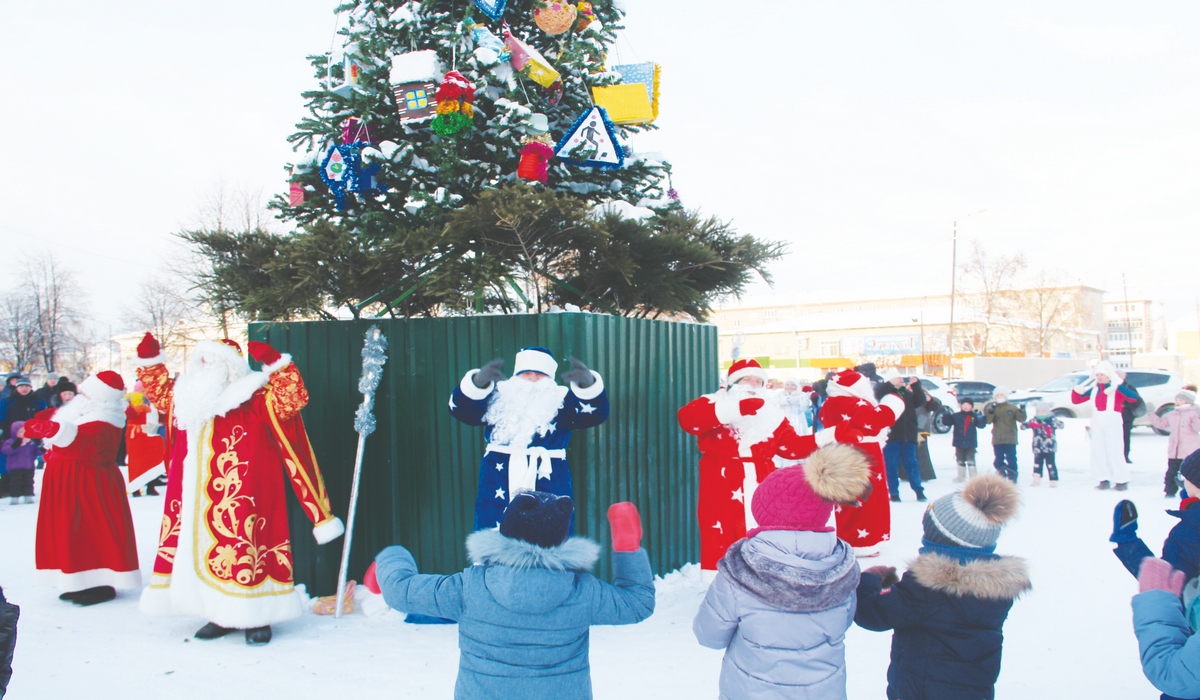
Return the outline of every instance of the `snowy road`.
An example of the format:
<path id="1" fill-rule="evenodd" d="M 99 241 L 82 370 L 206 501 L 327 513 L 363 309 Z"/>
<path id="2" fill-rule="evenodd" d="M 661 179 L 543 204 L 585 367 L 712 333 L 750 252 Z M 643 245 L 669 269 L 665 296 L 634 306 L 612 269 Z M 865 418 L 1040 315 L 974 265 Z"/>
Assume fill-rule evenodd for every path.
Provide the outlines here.
<path id="1" fill-rule="evenodd" d="M 82 610 L 57 599 L 57 591 L 33 585 L 35 506 L 9 506 L 6 498 L 0 505 L 0 586 L 22 610 L 10 697 L 14 700 L 87 697 L 147 700 L 258 696 L 308 698 L 350 697 L 451 698 L 457 664 L 456 626 L 406 626 L 397 613 L 369 616 L 357 613 L 338 620 L 310 615 L 275 627 L 275 640 L 265 647 L 248 648 L 240 635 L 203 643 L 190 636 L 205 621 L 188 618 L 150 619 L 138 613 L 135 596 L 127 592 L 113 602 Z M 1021 517 L 1002 534 L 997 551 L 1028 558 L 1035 590 L 1017 602 L 1007 624 L 1003 668 L 996 693 L 1003 698 L 1156 698 L 1158 694 L 1141 675 L 1128 602 L 1137 585 L 1112 555 L 1108 540 L 1112 508 L 1122 494 L 1093 491 L 1083 422 L 1071 420 L 1060 436 L 1060 488 L 1029 487 L 1032 465 L 1028 433 L 1022 433 L 1019 454 L 1024 507 Z M 592 628 L 592 673 L 596 698 L 715 698 L 722 653 L 698 647 L 690 631 L 691 620 L 704 591 L 692 566 L 659 582 L 657 612 L 647 622 L 631 627 Z M 1134 433 L 1131 497 L 1141 509 L 1141 532 L 1155 553 L 1174 520 L 1163 511 L 1176 503 L 1162 497 L 1161 483 L 1167 439 L 1140 427 Z M 883 698 L 890 636 L 853 628 L 847 638 L 850 698 Z M 893 512 L 893 539 L 880 558 L 863 562 L 900 565 L 917 554 L 922 510 L 905 484 Z M 144 575 L 148 574 L 157 535 L 162 498 L 131 499 Z M 953 453 L 946 435 L 933 437 L 933 454 L 939 477 L 927 487 L 931 499 L 953 490 Z M 990 467 L 990 447 L 983 448 L 980 460 Z M 991 439 L 981 430 L 981 444 Z"/>

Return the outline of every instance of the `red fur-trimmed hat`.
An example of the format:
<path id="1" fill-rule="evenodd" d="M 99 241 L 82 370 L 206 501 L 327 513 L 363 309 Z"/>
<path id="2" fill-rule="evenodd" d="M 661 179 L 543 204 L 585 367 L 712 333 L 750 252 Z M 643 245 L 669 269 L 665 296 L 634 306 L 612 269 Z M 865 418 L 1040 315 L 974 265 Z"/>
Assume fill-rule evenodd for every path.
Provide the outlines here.
<path id="1" fill-rule="evenodd" d="M 831 397 L 848 396 L 874 402 L 874 390 L 869 378 L 853 370 L 845 370 L 835 375 L 833 379 L 827 384 L 827 394 Z"/>
<path id="2" fill-rule="evenodd" d="M 735 384 L 744 377 L 753 376 L 760 378 L 765 384 L 768 380 L 767 373 L 756 360 L 750 358 L 738 360 L 730 366 L 727 377 L 727 381 L 729 385 Z"/>
<path id="3" fill-rule="evenodd" d="M 79 386 L 80 392 L 97 401 L 116 401 L 123 397 L 125 390 L 125 385 L 121 375 L 113 371 L 105 370 L 87 378 Z"/>
<path id="4" fill-rule="evenodd" d="M 237 352 L 239 356 L 244 356 L 241 346 L 235 341 L 231 339 L 227 338 L 222 338 L 219 342 L 226 346 L 231 348 Z"/>

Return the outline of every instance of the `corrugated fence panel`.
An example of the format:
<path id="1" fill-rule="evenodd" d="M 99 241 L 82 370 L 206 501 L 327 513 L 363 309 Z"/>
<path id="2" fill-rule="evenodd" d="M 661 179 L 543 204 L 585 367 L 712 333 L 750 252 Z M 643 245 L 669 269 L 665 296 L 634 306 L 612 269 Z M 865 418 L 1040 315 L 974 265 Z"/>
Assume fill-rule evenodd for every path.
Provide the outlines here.
<path id="1" fill-rule="evenodd" d="M 332 322 L 253 323 L 249 335 L 292 355 L 308 386 L 311 401 L 303 414 L 336 514 L 346 518 L 357 440 L 352 421 L 362 397 L 357 390 L 365 331 L 377 324 L 389 339 L 388 360 L 376 398 L 377 431 L 367 439 L 349 575 L 358 580 L 378 550 L 396 542 L 411 548 L 422 571 L 447 574 L 468 565 L 463 542 L 472 529 L 479 463 L 484 448 L 483 429 L 459 424 L 446 408 L 451 391 L 467 371 L 501 357 L 510 373 L 515 352 L 528 345 L 546 345 L 560 360 L 560 372 L 570 368 L 565 358 L 574 355 L 603 376 L 612 409 L 609 420 L 598 428 L 575 433 L 569 451 L 577 507 L 576 532 L 608 546 L 607 507 L 623 499 L 636 503 L 643 517 L 644 544 L 659 575 L 698 560 L 699 540 L 695 518 L 698 478 L 696 441 L 677 427 L 677 408 L 697 396 L 717 389 L 717 331 L 713 326 L 623 318 L 597 314 L 564 313 Z M 343 540 L 319 547 L 311 537 L 311 525 L 289 495 L 296 577 L 314 596 L 333 593 Z M 596 573 L 611 577 L 609 557 L 602 555 Z"/>

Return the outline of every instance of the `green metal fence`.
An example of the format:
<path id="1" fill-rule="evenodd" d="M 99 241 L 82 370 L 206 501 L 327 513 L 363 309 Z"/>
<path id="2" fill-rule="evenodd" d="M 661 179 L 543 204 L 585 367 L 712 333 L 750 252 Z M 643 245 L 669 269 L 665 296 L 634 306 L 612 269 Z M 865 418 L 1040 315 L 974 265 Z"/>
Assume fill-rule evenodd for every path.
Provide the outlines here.
<path id="1" fill-rule="evenodd" d="M 603 376 L 611 405 L 611 417 L 601 427 L 575 433 L 568 453 L 575 491 L 577 533 L 608 544 L 607 506 L 625 499 L 637 503 L 643 518 L 644 542 L 657 574 L 698 560 L 699 540 L 695 519 L 698 453 L 694 439 L 678 428 L 675 411 L 692 398 L 715 390 L 718 382 L 717 329 L 712 326 L 576 313 L 251 324 L 250 336 L 291 354 L 308 387 L 311 399 L 303 414 L 336 514 L 346 517 L 357 437 L 352 417 L 362 397 L 357 391 L 364 333 L 376 323 L 389 339 L 388 360 L 376 399 L 377 431 L 367 439 L 350 575 L 358 580 L 377 551 L 396 542 L 412 550 L 422 572 L 451 573 L 467 565 L 463 540 L 471 532 L 479 464 L 484 446 L 483 429 L 461 425 L 449 415 L 447 404 L 452 389 L 467 371 L 500 356 L 510 373 L 516 350 L 529 345 L 548 346 L 566 369 L 565 357 L 574 354 Z M 293 499 L 291 513 L 296 578 L 314 595 L 329 595 L 334 590 L 342 540 L 319 547 L 308 533 L 312 528 Z M 597 573 L 608 578 L 610 559 L 602 555 Z"/>

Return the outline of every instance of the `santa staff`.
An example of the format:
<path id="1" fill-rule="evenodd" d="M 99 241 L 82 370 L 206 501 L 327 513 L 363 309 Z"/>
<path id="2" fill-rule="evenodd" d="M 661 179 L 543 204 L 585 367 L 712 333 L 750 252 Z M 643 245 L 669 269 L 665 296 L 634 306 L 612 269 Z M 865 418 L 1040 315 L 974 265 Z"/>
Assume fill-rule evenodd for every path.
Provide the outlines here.
<path id="1" fill-rule="evenodd" d="M 79 384 L 79 394 L 62 408 L 45 410 L 24 424 L 26 438 L 41 439 L 48 450 L 36 531 L 36 564 L 38 580 L 65 591 L 59 598 L 85 607 L 116 598 L 116 589 L 137 589 L 141 584 L 134 531 L 123 477 L 115 462 L 125 422 L 124 382 L 116 372 L 102 371 Z"/>
<path id="2" fill-rule="evenodd" d="M 717 564 L 731 544 L 744 537 L 756 524 L 750 508 L 751 498 L 758 484 L 775 470 L 774 457 L 778 456 L 788 460 L 803 460 L 820 447 L 837 442 L 856 442 L 859 434 L 849 425 L 805 436 L 798 435 L 777 404 L 767 404 L 766 373 L 754 359 L 738 360 L 730 367 L 726 386 L 715 393 L 697 398 L 678 411 L 678 422 L 686 432 L 698 436 L 701 454 L 698 513 L 701 541 L 701 570 L 706 579 L 715 575 Z"/>

